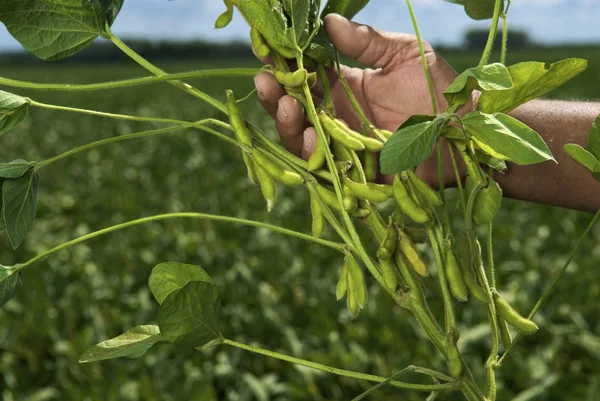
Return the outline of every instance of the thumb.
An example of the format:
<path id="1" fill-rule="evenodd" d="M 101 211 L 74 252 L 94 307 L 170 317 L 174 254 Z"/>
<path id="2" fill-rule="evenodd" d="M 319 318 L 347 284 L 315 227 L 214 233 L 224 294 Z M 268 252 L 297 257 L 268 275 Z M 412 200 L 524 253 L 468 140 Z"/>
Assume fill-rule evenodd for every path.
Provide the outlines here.
<path id="1" fill-rule="evenodd" d="M 401 55 L 403 49 L 414 41 L 414 36 L 406 34 L 393 33 L 385 31 L 380 31 L 366 25 L 361 25 L 351 21 L 337 14 L 330 14 L 325 17 L 324 29 L 329 39 L 341 54 L 354 60 L 362 64 L 384 69 L 394 62 L 396 62 Z"/>

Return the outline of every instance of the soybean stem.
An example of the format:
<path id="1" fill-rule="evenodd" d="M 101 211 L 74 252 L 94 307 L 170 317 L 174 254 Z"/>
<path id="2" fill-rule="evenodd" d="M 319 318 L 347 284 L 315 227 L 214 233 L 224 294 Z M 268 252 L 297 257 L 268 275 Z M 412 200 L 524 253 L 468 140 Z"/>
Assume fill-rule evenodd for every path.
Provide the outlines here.
<path id="1" fill-rule="evenodd" d="M 69 247 L 97 237 L 106 234 L 126 228 L 150 222 L 164 220 L 179 218 L 184 218 L 209 220 L 233 223 L 257 227 L 266 229 L 301 239 L 331 248 L 343 252 L 347 247 L 343 244 L 337 243 L 287 229 L 261 222 L 225 216 L 188 212 L 157 215 L 138 219 L 116 225 L 97 231 L 90 233 L 62 244 L 39 254 L 21 265 L 22 269 L 52 254 Z"/>
<path id="2" fill-rule="evenodd" d="M 587 236 L 600 217 L 600 210 L 598 210 L 575 245 L 568 258 L 549 287 L 538 301 L 530 313 L 528 318 L 532 319 L 541 307 L 543 303 L 547 300 L 554 290 L 560 280 L 565 273 L 583 243 L 583 241 Z M 497 363 L 500 365 L 511 351 L 522 336 L 520 332 Z"/>
<path id="3" fill-rule="evenodd" d="M 489 61 L 493 48 L 496 36 L 500 18 L 502 11 L 503 0 L 495 0 L 495 6 L 494 11 L 492 19 L 492 23 L 486 45 L 478 66 L 480 67 L 486 65 Z"/>
<path id="4" fill-rule="evenodd" d="M 374 382 L 384 382 L 389 379 L 384 377 L 350 371 L 341 369 L 302 359 L 250 345 L 245 344 L 229 339 L 224 339 L 222 343 L 254 353 L 281 360 L 336 375 Z M 396 381 L 392 381 L 388 383 L 394 387 L 419 391 L 439 391 L 443 390 L 452 391 L 457 389 L 457 382 L 438 384 L 426 385 L 407 383 Z"/>

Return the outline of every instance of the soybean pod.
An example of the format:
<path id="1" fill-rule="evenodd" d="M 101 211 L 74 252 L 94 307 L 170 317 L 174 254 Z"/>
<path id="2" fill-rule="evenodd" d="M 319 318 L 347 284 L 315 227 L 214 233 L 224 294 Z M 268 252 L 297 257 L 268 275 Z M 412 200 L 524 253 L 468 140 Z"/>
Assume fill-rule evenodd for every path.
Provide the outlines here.
<path id="1" fill-rule="evenodd" d="M 284 184 L 292 187 L 296 187 L 303 184 L 304 180 L 301 175 L 293 171 L 285 169 L 276 162 L 269 156 L 260 152 L 257 151 L 253 152 L 254 160 L 264 168 L 272 178 L 283 183 Z"/>
<path id="2" fill-rule="evenodd" d="M 430 216 L 415 202 L 409 193 L 405 185 L 398 176 L 395 176 L 393 184 L 393 194 L 401 210 L 414 221 L 418 223 L 426 223 L 431 220 Z"/>
<path id="3" fill-rule="evenodd" d="M 252 47 L 257 56 L 262 59 L 268 57 L 270 53 L 270 49 L 268 45 L 267 45 L 259 31 L 253 27 L 250 32 L 251 42 Z"/>
<path id="4" fill-rule="evenodd" d="M 443 244 L 444 249 L 446 274 L 451 293 L 458 301 L 465 302 L 468 300 L 468 290 L 464 281 L 463 274 L 463 270 L 460 266 L 458 261 L 452 249 L 451 242 L 449 241 L 444 241 Z"/>
<path id="5" fill-rule="evenodd" d="M 428 238 L 426 230 L 418 227 L 413 227 L 405 226 L 403 229 L 413 242 L 419 244 L 423 244 L 427 242 Z"/>
<path id="6" fill-rule="evenodd" d="M 253 159 L 252 158 L 247 152 L 243 151 L 242 153 L 244 162 L 247 169 L 248 177 L 251 182 L 255 185 L 258 185 L 258 177 L 257 177 Z"/>
<path id="7" fill-rule="evenodd" d="M 407 259 L 409 263 L 413 268 L 420 276 L 425 277 L 429 276 L 429 272 L 426 265 L 421 258 L 417 250 L 414 245 L 410 239 L 402 230 L 398 230 L 398 245 L 401 251 Z"/>
<path id="8" fill-rule="evenodd" d="M 398 240 L 398 228 L 390 217 L 390 219 L 384 239 L 383 239 L 377 252 L 377 256 L 379 260 L 389 260 L 393 255 L 396 249 L 397 244 Z"/>
<path id="9" fill-rule="evenodd" d="M 346 177 L 344 180 L 344 184 L 349 187 L 356 197 L 373 202 L 378 203 L 383 202 L 388 199 L 388 194 L 377 188 L 373 188 L 365 184 L 357 183 L 353 181 Z"/>
<path id="10" fill-rule="evenodd" d="M 348 273 L 349 280 L 348 281 L 348 292 L 353 292 L 355 295 L 357 303 L 360 309 L 362 309 L 365 307 L 367 300 L 367 292 L 366 288 L 365 279 L 361 268 L 354 257 L 351 253 L 347 253 L 346 258 Z"/>
<path id="11" fill-rule="evenodd" d="M 336 298 L 338 301 L 342 299 L 346 296 L 348 287 L 347 284 L 347 264 L 345 263 L 343 264 L 339 279 L 336 286 Z"/>
<path id="12" fill-rule="evenodd" d="M 339 142 L 343 145 L 352 150 L 365 150 L 365 145 L 361 141 L 351 136 L 345 131 L 336 124 L 335 121 L 324 112 L 320 112 L 319 117 L 320 121 L 323 126 L 324 130 L 335 140 Z"/>
<path id="13" fill-rule="evenodd" d="M 325 223 L 324 215 L 320 204 L 317 198 L 311 192 L 310 197 L 310 202 L 312 217 L 312 232 L 315 237 L 321 237 L 324 231 Z"/>
<path id="14" fill-rule="evenodd" d="M 463 270 L 463 279 L 466 286 L 470 294 L 478 301 L 485 304 L 490 304 L 490 299 L 489 294 L 480 286 L 470 272 L 468 267 Z"/>
<path id="15" fill-rule="evenodd" d="M 443 205 L 439 194 L 430 187 L 429 185 L 419 178 L 416 175 L 412 170 L 409 170 L 409 178 L 411 183 L 417 192 L 421 194 L 433 207 L 437 207 Z"/>
<path id="16" fill-rule="evenodd" d="M 315 171 L 321 168 L 325 164 L 326 160 L 326 153 L 328 144 L 323 143 L 320 138 L 317 138 L 317 141 L 315 150 L 311 156 L 308 161 L 308 171 Z"/>
<path id="17" fill-rule="evenodd" d="M 241 111 L 232 91 L 230 90 L 226 90 L 227 98 L 227 105 L 230 123 L 232 127 L 236 137 L 243 145 L 250 147 L 252 146 L 252 134 L 246 125 Z"/>
<path id="18" fill-rule="evenodd" d="M 499 316 L 503 319 L 509 324 L 517 329 L 526 335 L 530 335 L 536 333 L 540 328 L 531 320 L 526 318 L 521 315 L 505 300 L 497 293 L 494 296 L 494 302 L 498 312 Z"/>
<path id="19" fill-rule="evenodd" d="M 380 152 L 383 148 L 383 143 L 376 139 L 371 137 L 365 136 L 353 130 L 339 120 L 335 119 L 334 122 L 336 126 L 345 132 L 348 136 L 353 138 L 363 143 L 366 149 L 372 152 Z"/>
<path id="20" fill-rule="evenodd" d="M 391 258 L 387 260 L 379 260 L 379 266 L 381 273 L 383 277 L 383 281 L 386 288 L 391 291 L 395 291 L 398 284 L 398 280 L 396 272 L 396 267 L 394 262 Z"/>
<path id="21" fill-rule="evenodd" d="M 505 350 L 509 348 L 512 343 L 512 337 L 509 330 L 507 322 L 504 319 L 503 320 L 497 312 L 497 318 L 499 327 L 500 337 Z"/>
<path id="22" fill-rule="evenodd" d="M 267 203 L 267 210 L 270 212 L 273 208 L 275 204 L 276 196 L 276 189 L 273 181 L 270 175 L 259 164 L 255 164 L 255 168 L 257 176 L 261 189 L 261 191 Z"/>
<path id="23" fill-rule="evenodd" d="M 376 153 L 368 151 L 364 151 L 364 164 L 363 166 L 366 178 L 368 182 L 375 182 L 377 175 L 377 166 Z"/>

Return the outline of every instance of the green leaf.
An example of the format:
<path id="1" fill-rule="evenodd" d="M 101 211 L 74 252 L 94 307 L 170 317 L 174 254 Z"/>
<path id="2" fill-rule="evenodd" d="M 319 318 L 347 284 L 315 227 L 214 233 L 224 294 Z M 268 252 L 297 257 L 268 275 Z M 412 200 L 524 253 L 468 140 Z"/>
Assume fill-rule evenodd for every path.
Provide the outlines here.
<path id="1" fill-rule="evenodd" d="M 156 344 L 162 342 L 166 342 L 165 337 L 161 334 L 158 326 L 152 325 L 142 325 L 133 328 L 114 338 L 102 342 L 93 346 L 85 351 L 79 358 L 79 363 L 86 363 L 123 357 L 134 358 L 140 357 Z"/>
<path id="2" fill-rule="evenodd" d="M 9 239 L 14 249 L 18 248 L 24 240 L 34 221 L 37 208 L 37 196 L 39 181 L 39 176 L 37 172 L 30 171 L 21 177 L 12 179 L 4 179 L 2 186 L 3 208 L 3 217 Z"/>
<path id="3" fill-rule="evenodd" d="M 309 32 L 309 16 L 311 9 L 311 5 L 309 0 L 284 0 L 283 3 L 284 9 L 286 13 L 290 18 L 292 35 L 291 40 L 298 46 L 302 47 L 312 31 Z"/>
<path id="4" fill-rule="evenodd" d="M 156 265 L 153 269 L 149 278 L 149 287 L 153 295 L 159 304 L 162 304 L 165 298 L 173 292 L 181 289 L 190 282 L 198 281 L 212 283 L 212 280 L 206 271 L 200 267 L 195 265 L 183 264 L 175 262 L 166 262 Z"/>
<path id="5" fill-rule="evenodd" d="M 467 132 L 478 144 L 482 144 L 481 148 L 488 147 L 495 153 L 492 156 L 499 158 L 498 155 L 504 156 L 508 159 L 520 165 L 527 165 L 539 163 L 554 159 L 549 149 L 539 134 L 523 123 L 505 114 L 486 114 L 478 112 L 470 112 L 463 119 L 463 124 Z"/>
<path id="6" fill-rule="evenodd" d="M 483 20 L 492 18 L 494 13 L 496 0 L 464 0 L 463 3 L 464 3 L 465 11 L 469 17 L 475 20 Z M 502 1 L 501 9 L 504 9 L 504 1 Z"/>
<path id="7" fill-rule="evenodd" d="M 591 153 L 579 145 L 577 144 L 566 144 L 564 147 L 565 152 L 572 158 L 593 173 L 598 163 L 598 159 Z"/>
<path id="8" fill-rule="evenodd" d="M 0 0 L 0 19 L 14 38 L 26 49 L 38 57 L 45 60 L 54 60 L 70 56 L 86 48 L 97 36 L 105 34 L 105 23 L 112 24 L 122 5 L 123 0 Z"/>
<path id="9" fill-rule="evenodd" d="M 199 347 L 222 337 L 219 330 L 220 302 L 216 287 L 212 283 L 195 281 L 187 284 L 181 289 L 171 293 L 165 299 L 158 311 L 158 321 L 161 332 L 170 342 L 186 346 Z"/>
<path id="10" fill-rule="evenodd" d="M 592 154 L 598 159 L 600 159 L 600 114 L 593 124 L 589 132 L 587 139 L 587 150 Z"/>
<path id="11" fill-rule="evenodd" d="M 286 15 L 281 1 L 273 2 L 269 0 L 237 0 L 235 4 L 242 15 L 250 25 L 259 31 L 269 46 L 281 54 L 284 58 L 294 58 L 299 50 L 294 39 L 294 33 Z"/>
<path id="12" fill-rule="evenodd" d="M 0 178 L 17 178 L 21 177 L 30 170 L 36 166 L 36 162 L 28 162 L 22 159 L 18 159 L 8 163 L 0 163 Z"/>
<path id="13" fill-rule="evenodd" d="M 11 267 L 8 267 L 0 265 L 0 307 L 4 306 L 9 300 L 13 298 L 20 286 L 20 279 L 19 275 L 20 269 L 19 265 Z"/>
<path id="14" fill-rule="evenodd" d="M 432 155 L 434 142 L 438 136 L 440 125 L 437 121 L 426 121 L 411 125 L 403 125 L 388 141 L 382 150 L 380 160 L 382 174 L 389 174 L 398 173 L 415 167 L 422 162 L 429 159 Z"/>
<path id="15" fill-rule="evenodd" d="M 335 49 L 327 37 L 322 26 L 321 27 L 317 34 L 305 50 L 304 54 L 309 57 L 316 61 L 318 64 L 322 64 L 326 66 L 331 66 L 335 57 Z"/>
<path id="16" fill-rule="evenodd" d="M 215 23 L 215 29 L 220 29 L 226 27 L 232 21 L 233 17 L 233 0 L 223 0 L 227 9 L 227 10 L 220 15 L 217 19 Z"/>
<path id="17" fill-rule="evenodd" d="M 334 13 L 339 14 L 347 18 L 347 19 L 351 19 L 368 4 L 370 0 L 329 0 L 326 5 L 321 15 L 322 18 L 329 14 Z"/>
<path id="18" fill-rule="evenodd" d="M 5 133 L 14 128 L 23 122 L 27 115 L 30 102 L 28 99 L 8 92 L 0 91 L 0 135 Z"/>
<path id="19" fill-rule="evenodd" d="M 487 113 L 492 113 L 499 112 L 506 113 L 512 110 L 518 106 L 542 95 L 551 90 L 560 86 L 580 73 L 587 68 L 587 60 L 573 58 L 568 59 L 549 65 L 539 62 L 524 62 L 513 65 L 508 68 L 514 84 L 513 88 L 509 90 L 499 91 L 487 91 L 480 96 L 478 103 L 478 110 Z"/>
<path id="20" fill-rule="evenodd" d="M 513 88 L 513 81 L 507 67 L 499 63 L 495 63 L 488 65 L 468 69 L 458 76 L 455 80 L 446 90 L 444 94 L 448 102 L 449 108 L 461 106 L 467 103 L 473 90 L 478 89 L 485 91 L 491 90 L 504 91 Z"/>
<path id="21" fill-rule="evenodd" d="M 499 172 L 503 174 L 507 171 L 507 165 L 505 161 L 501 159 L 494 157 L 480 151 L 476 150 L 475 155 L 479 163 L 486 165 Z"/>

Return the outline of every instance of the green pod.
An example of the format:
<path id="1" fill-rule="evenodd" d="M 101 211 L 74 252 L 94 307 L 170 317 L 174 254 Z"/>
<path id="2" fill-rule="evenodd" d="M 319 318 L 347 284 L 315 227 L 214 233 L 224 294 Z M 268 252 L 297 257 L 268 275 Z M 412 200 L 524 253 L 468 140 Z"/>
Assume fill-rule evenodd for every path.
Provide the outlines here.
<path id="1" fill-rule="evenodd" d="M 384 239 L 383 239 L 377 252 L 378 259 L 386 261 L 390 259 L 393 255 L 396 249 L 397 244 L 398 240 L 398 229 L 394 222 L 390 219 L 386 232 Z"/>
<path id="2" fill-rule="evenodd" d="M 322 112 L 319 115 L 320 122 L 325 130 L 331 137 L 345 146 L 349 149 L 357 151 L 365 149 L 365 145 L 359 140 L 351 136 L 344 130 L 339 127 L 332 118 L 330 118 L 326 113 Z"/>
<path id="3" fill-rule="evenodd" d="M 334 122 L 336 126 L 345 132 L 349 136 L 363 143 L 364 147 L 368 150 L 372 152 L 380 152 L 383 148 L 384 144 L 380 141 L 376 139 L 371 137 L 365 136 L 353 130 L 339 120 L 335 118 Z"/>
<path id="4" fill-rule="evenodd" d="M 327 146 L 318 137 L 315 151 L 310 157 L 308 161 L 308 170 L 312 172 L 320 169 L 325 164 L 326 160 L 326 150 Z"/>
<path id="5" fill-rule="evenodd" d="M 445 250 L 446 274 L 449 286 L 452 294 L 458 301 L 465 302 L 468 300 L 468 290 L 464 281 L 463 275 L 463 271 L 452 249 L 450 242 L 446 241 L 443 245 Z"/>
<path id="6" fill-rule="evenodd" d="M 364 164 L 363 166 L 366 178 L 368 182 L 374 182 L 377 177 L 377 162 L 376 157 L 377 159 L 376 153 L 368 151 L 364 151 Z"/>
<path id="7" fill-rule="evenodd" d="M 440 196 L 438 192 L 432 189 L 429 185 L 419 178 L 416 175 L 412 170 L 409 170 L 410 181 L 416 191 L 420 193 L 433 207 L 437 207 L 442 205 L 442 201 Z"/>
<path id="8" fill-rule="evenodd" d="M 316 187 L 319 195 L 327 205 L 328 205 L 334 209 L 341 212 L 341 209 L 336 193 L 329 189 L 323 186 L 319 185 Z"/>
<path id="9" fill-rule="evenodd" d="M 345 176 L 344 183 L 353 193 L 357 198 L 362 199 L 376 203 L 380 203 L 385 201 L 388 199 L 388 195 L 384 192 L 378 189 L 369 187 L 368 185 L 354 182 Z"/>
<path id="10" fill-rule="evenodd" d="M 463 366 L 457 346 L 455 343 L 448 343 L 446 346 L 446 355 L 448 367 L 450 372 L 453 377 L 458 378 L 462 377 L 463 370 Z"/>
<path id="11" fill-rule="evenodd" d="M 426 223 L 431 220 L 430 216 L 426 213 L 424 209 L 419 206 L 412 198 L 404 184 L 397 175 L 393 183 L 393 194 L 401 210 L 410 218 L 417 223 Z"/>
<path id="12" fill-rule="evenodd" d="M 290 187 L 296 187 L 301 185 L 305 182 L 301 175 L 291 170 L 287 170 L 282 167 L 269 156 L 261 152 L 257 151 L 253 152 L 254 160 L 266 170 L 272 178 Z"/>
<path id="13" fill-rule="evenodd" d="M 490 298 L 488 294 L 477 282 L 470 272 L 468 268 L 463 269 L 463 279 L 466 286 L 469 292 L 473 297 L 473 298 L 482 303 L 486 304 L 490 304 Z"/>
<path id="14" fill-rule="evenodd" d="M 317 80 L 317 76 L 316 72 L 313 72 L 308 74 L 307 79 L 306 81 L 309 87 L 309 88 L 313 88 L 316 84 Z"/>
<path id="15" fill-rule="evenodd" d="M 371 214 L 370 210 L 366 209 L 359 208 L 351 212 L 351 215 L 354 217 L 360 218 L 364 218 L 370 215 Z"/>
<path id="16" fill-rule="evenodd" d="M 405 226 L 403 229 L 408 236 L 410 237 L 413 242 L 413 243 L 422 244 L 426 243 L 428 240 L 428 236 L 426 230 L 418 227 L 413 227 Z"/>
<path id="17" fill-rule="evenodd" d="M 344 185 L 343 190 L 344 195 L 343 200 L 343 202 L 344 210 L 348 212 L 352 212 L 356 210 L 358 206 L 358 202 L 356 197 L 349 187 L 348 187 Z"/>
<path id="18" fill-rule="evenodd" d="M 504 349 L 507 350 L 510 346 L 512 343 L 512 337 L 508 327 L 508 323 L 497 314 L 500 336 Z"/>
<path id="19" fill-rule="evenodd" d="M 288 88 L 298 88 L 302 86 L 307 80 L 309 75 L 306 69 L 301 69 L 293 72 L 287 72 L 279 70 L 275 70 L 274 73 L 275 77 L 280 84 Z"/>
<path id="20" fill-rule="evenodd" d="M 386 185 L 373 183 L 368 181 L 366 185 L 370 188 L 370 189 L 379 191 L 385 193 L 388 197 L 389 198 L 393 197 L 393 187 L 390 185 Z"/>
<path id="21" fill-rule="evenodd" d="M 497 293 L 494 296 L 494 302 L 499 315 L 503 319 L 509 324 L 517 329 L 526 335 L 530 335 L 536 333 L 540 328 L 531 320 L 526 318 L 521 315 L 505 300 Z"/>
<path id="22" fill-rule="evenodd" d="M 380 270 L 383 277 L 383 281 L 386 288 L 391 291 L 395 291 L 397 287 L 398 283 L 398 279 L 396 273 L 396 267 L 393 260 L 394 259 L 382 260 L 380 258 L 379 263 Z"/>
<path id="23" fill-rule="evenodd" d="M 252 28 L 250 34 L 251 40 L 251 44 L 254 51 L 259 58 L 263 59 L 269 56 L 271 50 L 262 37 L 260 33 L 256 28 Z"/>
<path id="24" fill-rule="evenodd" d="M 258 178 L 255 171 L 254 162 L 252 158 L 246 151 L 242 152 L 245 165 L 246 166 L 249 180 L 255 185 L 258 185 Z"/>
<path id="25" fill-rule="evenodd" d="M 398 244 L 401 251 L 404 255 L 410 264 L 413 268 L 420 276 L 425 277 L 429 276 L 429 272 L 426 265 L 421 258 L 417 250 L 412 242 L 408 236 L 400 230 L 398 232 Z"/>
<path id="26" fill-rule="evenodd" d="M 262 168 L 259 164 L 255 164 L 255 168 L 257 176 L 261 189 L 261 191 L 267 203 L 267 210 L 270 212 L 273 208 L 275 204 L 276 198 L 276 189 L 274 183 L 272 179 L 265 169 Z"/>
<path id="27" fill-rule="evenodd" d="M 243 145 L 250 147 L 252 146 L 252 134 L 246 125 L 241 111 L 232 91 L 227 89 L 227 105 L 230 123 L 232 127 L 236 137 Z"/>
<path id="28" fill-rule="evenodd" d="M 344 298 L 345 295 L 346 297 L 348 285 L 347 284 L 347 270 L 346 263 L 344 263 L 344 264 L 341 271 L 339 279 L 336 286 L 336 297 L 337 301 L 339 301 Z"/>
<path id="29" fill-rule="evenodd" d="M 490 222 L 495 218 L 501 207 L 503 193 L 498 183 L 487 177 L 486 180 L 486 185 L 480 190 L 475 199 L 472 215 L 473 221 L 476 224 L 484 224 Z M 475 180 L 469 175 L 466 182 L 467 193 L 470 194 L 475 186 Z"/>
<path id="30" fill-rule="evenodd" d="M 378 132 L 384 137 L 388 140 L 394 135 L 394 132 L 388 131 L 390 130 L 379 129 Z"/>
<path id="31" fill-rule="evenodd" d="M 362 309 L 365 307 L 367 300 L 367 293 L 364 275 L 362 270 L 358 264 L 356 260 L 352 254 L 348 253 L 346 256 L 347 267 L 348 271 L 348 293 L 352 292 L 355 296 L 357 302 L 360 309 Z"/>
<path id="32" fill-rule="evenodd" d="M 310 197 L 310 202 L 312 217 L 312 230 L 313 236 L 317 237 L 321 237 L 324 231 L 325 223 L 324 215 L 320 204 L 317 198 L 311 192 Z"/>

